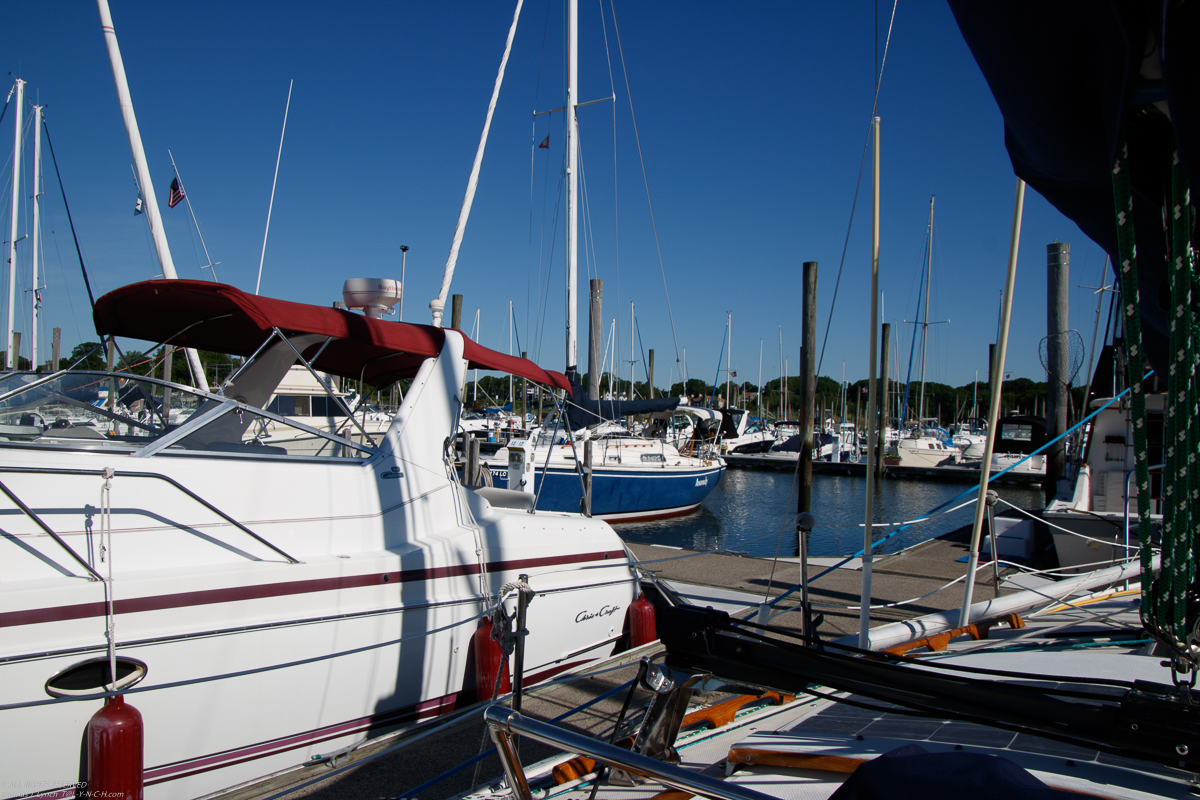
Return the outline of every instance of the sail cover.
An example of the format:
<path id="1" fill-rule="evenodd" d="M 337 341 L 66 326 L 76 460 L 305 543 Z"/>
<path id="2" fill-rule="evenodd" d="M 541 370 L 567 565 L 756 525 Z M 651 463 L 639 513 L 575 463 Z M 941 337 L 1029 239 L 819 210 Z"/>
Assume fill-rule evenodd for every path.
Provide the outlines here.
<path id="1" fill-rule="evenodd" d="M 636 400 L 592 400 L 586 397 L 586 392 L 578 381 L 573 381 L 571 391 L 571 401 L 567 406 L 568 421 L 573 430 L 607 421 L 614 421 L 631 416 L 651 414 L 659 412 L 669 411 L 678 407 L 681 401 L 680 397 Z"/>
<path id="2" fill-rule="evenodd" d="M 314 369 L 381 387 L 414 375 L 425 360 L 440 354 L 446 333 L 440 328 L 368 318 L 346 310 L 310 305 L 248 294 L 230 285 L 183 279 L 140 282 L 110 292 L 95 302 L 94 317 L 97 333 L 250 357 L 277 327 L 285 334 L 313 333 L 333 338 L 313 364 Z M 471 368 L 506 372 L 557 388 L 571 388 L 563 374 L 543 369 L 528 360 L 499 353 L 475 343 L 464 335 L 464 354 Z M 310 359 L 319 348 L 319 344 L 303 354 Z"/>
<path id="3" fill-rule="evenodd" d="M 1040 0 L 988 3 L 971 0 L 949 0 L 960 29 L 994 95 L 1004 119 L 1006 145 L 1015 172 L 1109 254 L 1114 265 L 1119 264 L 1111 172 L 1122 124 L 1129 144 L 1144 345 L 1151 364 L 1161 373 L 1166 366 L 1168 286 L 1166 276 L 1166 237 L 1163 231 L 1163 208 L 1170 196 L 1170 163 L 1176 148 L 1189 175 L 1200 175 L 1200 53 L 1193 40 L 1200 27 L 1200 4 L 1175 2 L 1048 3 Z"/>

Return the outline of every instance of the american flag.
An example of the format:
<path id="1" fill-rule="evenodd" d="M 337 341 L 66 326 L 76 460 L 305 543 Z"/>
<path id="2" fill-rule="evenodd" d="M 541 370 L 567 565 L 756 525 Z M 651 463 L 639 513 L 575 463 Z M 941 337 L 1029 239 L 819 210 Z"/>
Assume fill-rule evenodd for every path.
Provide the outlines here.
<path id="1" fill-rule="evenodd" d="M 179 183 L 178 178 L 174 178 L 170 186 L 168 202 L 169 208 L 173 208 L 184 199 L 185 195 Z"/>

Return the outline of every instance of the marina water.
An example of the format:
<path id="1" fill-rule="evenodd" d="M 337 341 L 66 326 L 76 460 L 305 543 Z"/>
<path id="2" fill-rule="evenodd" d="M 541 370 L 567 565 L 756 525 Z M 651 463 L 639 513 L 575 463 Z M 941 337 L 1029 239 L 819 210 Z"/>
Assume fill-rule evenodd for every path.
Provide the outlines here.
<path id="1" fill-rule="evenodd" d="M 670 519 L 616 525 L 617 532 L 627 541 L 707 551 L 720 549 L 758 557 L 795 556 L 797 544 L 793 526 L 797 503 L 795 473 L 730 469 L 695 514 Z M 876 550 L 890 554 L 972 523 L 977 489 L 970 485 L 885 478 L 876 488 L 874 519 L 875 525 L 909 521 L 962 494 L 967 494 L 949 507 L 969 503 L 951 514 L 938 513 L 931 520 L 910 526 Z M 813 475 L 812 511 L 817 523 L 810 536 L 809 549 L 811 556 L 847 556 L 862 549 L 866 482 L 861 476 Z M 1001 499 L 1024 509 L 1039 509 L 1043 504 L 1042 489 L 1037 486 L 994 485 Z M 877 539 L 896 529 L 892 526 L 876 528 Z M 996 508 L 997 514 L 1007 507 L 1002 502 Z"/>

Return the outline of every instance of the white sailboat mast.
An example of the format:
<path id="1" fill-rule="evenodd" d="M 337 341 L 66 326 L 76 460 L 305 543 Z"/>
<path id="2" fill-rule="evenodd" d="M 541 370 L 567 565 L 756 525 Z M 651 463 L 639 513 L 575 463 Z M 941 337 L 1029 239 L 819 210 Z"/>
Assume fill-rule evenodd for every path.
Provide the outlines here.
<path id="1" fill-rule="evenodd" d="M 567 207 L 568 211 L 567 254 L 566 367 L 568 373 L 576 371 L 578 362 L 577 351 L 577 240 L 578 218 L 577 198 L 578 132 L 577 110 L 578 102 L 578 0 L 570 0 L 568 7 L 567 100 L 566 109 L 568 117 L 566 138 L 567 150 Z"/>
<path id="2" fill-rule="evenodd" d="M 33 180 L 32 236 L 31 323 L 30 339 L 31 355 L 31 369 L 38 370 L 38 341 L 40 306 L 39 259 L 40 237 L 40 205 L 39 200 L 41 193 L 41 127 L 43 106 L 34 105 L 35 142 Z M 51 371 L 57 370 L 57 365 L 52 365 Z"/>
<path id="3" fill-rule="evenodd" d="M 4 346 L 5 350 L 5 370 L 12 371 L 18 362 L 12 348 L 14 328 L 16 272 L 16 248 L 19 200 L 19 189 L 21 154 L 21 136 L 23 125 L 24 80 L 16 79 L 16 99 L 13 154 L 13 168 L 8 271 L 7 336 Z"/>
<path id="4" fill-rule="evenodd" d="M 935 196 L 931 196 L 928 229 L 928 234 L 924 316 L 923 323 L 921 373 L 921 385 L 919 405 L 918 425 L 925 416 L 925 377 L 929 320 L 929 302 L 932 265 L 932 228 L 934 220 L 934 208 Z"/>
<path id="5" fill-rule="evenodd" d="M 730 390 L 730 384 L 732 375 L 731 352 L 732 328 L 732 317 L 731 312 L 727 312 L 727 325 L 728 329 L 727 346 L 727 361 L 726 402 L 726 409 L 731 409 Z"/>
<path id="6" fill-rule="evenodd" d="M 145 212 L 158 259 L 165 279 L 178 279 L 167 241 L 157 200 L 132 103 L 129 87 L 107 0 L 97 0 L 98 7 L 120 107 L 125 124 L 143 197 Z M 209 385 L 195 349 L 188 348 L 185 352 L 198 389 L 209 392 Z"/>

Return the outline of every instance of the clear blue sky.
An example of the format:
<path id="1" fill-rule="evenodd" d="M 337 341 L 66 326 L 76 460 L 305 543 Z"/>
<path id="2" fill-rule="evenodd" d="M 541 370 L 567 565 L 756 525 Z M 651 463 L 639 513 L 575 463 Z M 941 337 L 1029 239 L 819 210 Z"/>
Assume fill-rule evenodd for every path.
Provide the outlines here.
<path id="1" fill-rule="evenodd" d="M 295 81 L 263 277 L 263 294 L 322 305 L 338 299 L 345 277 L 400 277 L 400 244 L 409 245 L 405 321 L 428 322 L 514 6 L 513 2 L 230 3 L 111 0 L 112 13 L 177 268 L 182 277 L 200 278 L 203 261 L 186 207 L 165 208 L 173 152 L 221 281 L 253 291 L 289 79 Z M 733 366 L 741 378 L 757 381 L 761 338 L 763 381 L 779 375 L 779 330 L 793 375 L 800 341 L 800 264 L 819 261 L 820 334 L 825 329 L 871 113 L 876 50 L 874 3 L 617 2 L 616 7 L 678 342 L 691 376 L 713 381 L 729 311 L 733 316 Z M 987 344 L 995 337 L 1015 189 L 998 110 L 945 5 L 908 3 L 899 7 L 883 80 L 881 284 L 886 313 L 905 360 L 915 317 L 930 195 L 937 195 L 931 320 L 951 320 L 932 329 L 927 376 L 955 386 L 986 375 Z M 564 103 L 563 6 L 542 0 L 526 1 L 451 292 L 464 294 L 464 328 L 481 308 L 483 344 L 508 350 L 507 305 L 513 299 L 521 344 L 543 367 L 564 367 L 561 208 L 562 116 L 530 118 Z M 4 65 L 42 102 L 96 294 L 158 273 L 144 218 L 135 217 L 131 160 L 95 6 L 87 0 L 12 0 L 0 32 Z M 605 279 L 605 331 L 617 316 L 619 359 L 629 361 L 630 300 L 635 301 L 642 346 L 656 349 L 656 385 L 680 377 L 610 6 L 581 3 L 580 98 L 616 100 L 580 109 L 591 259 L 581 257 L 580 321 L 586 327 L 587 277 Z M 1071 324 L 1090 343 L 1096 298 L 1078 284 L 1097 285 L 1104 254 L 1032 190 L 1027 198 L 1007 372 L 1042 381 L 1037 347 L 1045 332 L 1045 245 L 1057 239 L 1072 243 Z M 869 309 L 869 166 L 862 184 L 822 374 L 866 377 Z M 47 164 L 45 324 L 63 327 L 64 349 L 95 336 L 52 168 Z M 29 239 L 19 242 L 20 289 L 28 288 Z M 0 151 L 10 151 L 12 110 L 0 129 Z M 880 53 L 892 5 L 879 4 Z M 10 188 L 3 188 L 0 217 L 7 238 Z M 586 333 L 580 336 L 581 369 L 586 369 Z M 30 231 L 25 200 L 19 230 Z M 550 149 L 531 149 L 549 133 Z"/>

